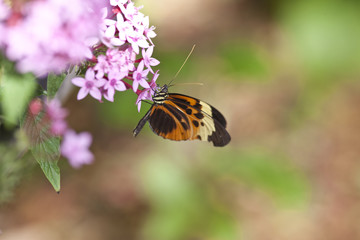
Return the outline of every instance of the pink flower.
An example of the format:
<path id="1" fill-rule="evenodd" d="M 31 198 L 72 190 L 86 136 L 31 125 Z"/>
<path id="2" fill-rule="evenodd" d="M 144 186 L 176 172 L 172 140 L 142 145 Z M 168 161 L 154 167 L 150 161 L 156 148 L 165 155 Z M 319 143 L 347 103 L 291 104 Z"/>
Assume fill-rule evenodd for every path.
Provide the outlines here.
<path id="1" fill-rule="evenodd" d="M 90 147 L 92 141 L 92 137 L 89 133 L 85 132 L 81 133 L 77 135 L 74 131 L 70 130 L 65 133 L 61 147 L 61 154 L 68 159 L 71 166 L 75 168 L 79 168 L 85 164 L 91 164 L 95 158 L 88 148 Z"/>
<path id="2" fill-rule="evenodd" d="M 21 10 L 24 17 L 20 18 L 14 23 L 0 27 L 4 51 L 9 59 L 16 62 L 17 70 L 23 73 L 28 72 L 32 72 L 37 75 L 41 75 L 51 71 L 58 73 L 62 71 L 71 64 L 78 64 L 83 60 L 92 56 L 87 40 L 91 38 L 98 37 L 98 29 L 100 25 L 101 18 L 100 9 L 103 4 L 101 0 L 73 0 L 70 5 L 67 1 L 51 0 L 44 0 L 42 1 L 29 1 L 24 4 Z"/>
<path id="3" fill-rule="evenodd" d="M 143 7 L 135 7 L 134 3 L 133 2 L 129 2 L 125 8 L 125 4 L 123 4 L 119 5 L 120 8 L 126 19 L 130 20 L 133 24 L 139 23 L 143 19 L 144 15 L 138 11 Z"/>
<path id="4" fill-rule="evenodd" d="M 77 99 L 82 99 L 89 94 L 99 100 L 103 97 L 109 101 L 114 101 L 115 91 L 124 91 L 131 88 L 138 96 L 136 103 L 139 110 L 141 107 L 141 100 L 147 99 L 151 100 L 153 94 L 156 87 L 155 81 L 158 76 L 158 72 L 154 73 L 153 67 L 158 65 L 159 61 L 152 57 L 154 46 L 150 46 L 151 38 L 156 36 L 153 26 L 149 27 L 149 18 L 140 12 L 141 7 L 135 7 L 134 3 L 130 0 L 110 0 L 110 7 L 102 9 L 102 23 L 99 28 L 101 42 L 98 46 L 94 46 L 94 50 L 101 50 L 96 52 L 96 58 L 94 58 L 95 66 L 88 69 L 84 78 L 79 77 L 72 80 L 73 84 L 81 87 L 78 94 Z M 153 75 L 153 80 L 149 83 L 147 77 L 150 71 Z M 104 44 L 107 48 L 106 52 L 102 53 Z M 139 90 L 139 86 L 143 87 Z M 142 56 L 139 56 L 141 51 Z"/>
<path id="5" fill-rule="evenodd" d="M 152 45 L 153 45 L 153 43 L 151 39 L 152 38 L 156 37 L 156 33 L 154 32 L 155 28 L 154 26 L 149 27 L 149 18 L 147 15 L 145 18 L 144 16 L 143 22 L 142 22 L 145 29 L 144 31 L 144 35 L 145 35 Z"/>
<path id="6" fill-rule="evenodd" d="M 133 72 L 133 91 L 136 92 L 138 88 L 139 84 L 144 88 L 149 88 L 150 86 L 148 82 L 146 81 L 148 73 L 149 73 L 149 69 L 143 70 L 144 68 L 144 64 L 142 60 L 138 66 L 137 70 Z"/>
<path id="7" fill-rule="evenodd" d="M 110 66 L 109 62 L 107 60 L 106 56 L 102 55 L 99 55 L 97 59 L 98 61 L 98 63 L 94 66 L 94 70 L 97 71 L 96 76 L 96 78 L 103 78 L 104 74 L 107 73 L 108 73 Z"/>
<path id="8" fill-rule="evenodd" d="M 131 35 L 134 30 L 132 25 L 131 25 L 130 21 L 125 21 L 122 15 L 123 14 L 119 14 L 121 13 L 117 14 L 117 18 L 116 27 L 118 29 L 119 33 L 119 39 L 124 40 L 126 40 L 128 35 Z"/>
<path id="9" fill-rule="evenodd" d="M 143 90 L 141 92 L 138 96 L 137 101 L 136 99 L 136 103 L 138 110 L 138 112 L 140 112 L 142 100 L 148 100 L 152 101 L 152 96 L 154 95 L 154 91 L 158 88 L 156 83 L 157 77 L 158 79 L 159 73 L 158 75 L 159 70 L 155 72 L 154 75 L 150 84 L 150 87 Z"/>
<path id="10" fill-rule="evenodd" d="M 34 117 L 36 116 L 42 111 L 43 107 L 42 101 L 38 98 L 36 98 L 32 100 L 29 104 L 29 110 L 30 114 Z"/>
<path id="11" fill-rule="evenodd" d="M 67 129 L 67 124 L 65 120 L 65 118 L 68 114 L 67 110 L 63 108 L 61 108 L 61 104 L 59 100 L 55 99 L 52 100 L 46 104 L 46 113 L 51 123 L 50 128 L 50 132 L 55 135 L 63 135 Z"/>
<path id="12" fill-rule="evenodd" d="M 150 46 L 147 50 L 143 49 L 142 50 L 143 61 L 146 67 L 149 68 L 150 72 L 154 73 L 151 67 L 151 66 L 155 66 L 159 64 L 161 62 L 156 59 L 151 57 L 152 55 L 154 46 Z"/>
<path id="13" fill-rule="evenodd" d="M 144 31 L 144 29 L 137 29 L 127 36 L 127 41 L 132 44 L 131 45 L 133 49 L 136 54 L 139 54 L 139 47 L 143 48 L 147 48 L 149 47 L 149 43 L 146 40 L 145 36 L 143 35 Z"/>
<path id="14" fill-rule="evenodd" d="M 104 86 L 104 90 L 106 90 L 104 96 L 105 99 L 112 102 L 114 101 L 114 98 L 115 90 L 121 91 L 125 91 L 126 90 L 126 86 L 125 85 L 121 80 L 124 76 L 121 72 L 115 73 L 117 72 L 110 72 L 108 77 L 109 79 L 105 85 Z"/>
<path id="15" fill-rule="evenodd" d="M 114 20 L 114 25 L 110 25 L 106 30 L 103 36 L 104 43 L 106 42 L 109 44 L 105 44 L 109 47 L 116 46 L 120 46 L 124 44 L 125 42 L 125 40 L 122 40 L 115 36 L 116 30 L 115 22 Z"/>
<path id="16" fill-rule="evenodd" d="M 136 55 L 131 46 L 127 47 L 124 53 L 124 57 L 125 61 L 123 67 L 127 69 L 129 71 L 134 71 L 136 69 L 134 64 L 136 59 Z"/>
<path id="17" fill-rule="evenodd" d="M 101 79 L 97 79 L 96 80 L 94 71 L 92 68 L 88 68 L 88 69 L 85 75 L 85 78 L 78 77 L 72 79 L 72 83 L 77 86 L 81 87 L 81 88 L 78 93 L 77 97 L 78 101 L 84 98 L 90 93 L 91 96 L 96 99 L 101 100 L 101 91 L 98 89 L 106 84 L 106 80 L 102 78 Z"/>

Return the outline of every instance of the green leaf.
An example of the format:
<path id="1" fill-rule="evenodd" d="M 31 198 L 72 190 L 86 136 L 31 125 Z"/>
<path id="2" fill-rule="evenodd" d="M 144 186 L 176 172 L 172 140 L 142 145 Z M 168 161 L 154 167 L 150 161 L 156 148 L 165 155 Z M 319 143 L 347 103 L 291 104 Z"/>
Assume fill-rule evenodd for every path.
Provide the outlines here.
<path id="1" fill-rule="evenodd" d="M 60 138 L 52 135 L 49 131 L 50 128 L 49 123 L 44 116 L 44 112 L 40 112 L 39 114 L 35 116 L 28 112 L 21 126 L 24 130 L 30 142 L 30 149 L 35 159 L 36 159 L 45 175 L 52 185 L 56 192 L 60 192 L 60 170 L 57 164 L 58 160 L 60 157 Z"/>
<path id="2" fill-rule="evenodd" d="M 32 150 L 32 152 L 34 156 L 37 160 L 42 170 L 49 181 L 52 185 L 54 189 L 56 192 L 60 192 L 60 169 L 57 164 L 57 161 L 47 161 L 46 159 L 42 158 L 37 158 L 36 155 L 37 154 L 36 152 Z"/>
<path id="3" fill-rule="evenodd" d="M 53 74 L 49 74 L 47 80 L 47 88 L 48 96 L 53 99 L 56 94 L 66 76 L 66 74 L 57 75 Z"/>
<path id="4" fill-rule="evenodd" d="M 56 192 L 60 192 L 60 170 L 57 164 L 58 160 L 60 157 L 60 137 L 45 137 L 46 133 L 40 133 L 40 141 L 34 145 L 30 148 L 33 155 L 35 159 L 36 159 L 45 175 L 52 185 Z"/>
<path id="5" fill-rule="evenodd" d="M 36 88 L 36 83 L 33 75 L 29 74 L 21 75 L 4 71 L 1 77 L 0 87 L 1 93 L 1 101 L 0 103 L 3 110 L 5 125 L 9 127 L 16 125 L 20 118 L 24 113 L 25 109 Z"/>

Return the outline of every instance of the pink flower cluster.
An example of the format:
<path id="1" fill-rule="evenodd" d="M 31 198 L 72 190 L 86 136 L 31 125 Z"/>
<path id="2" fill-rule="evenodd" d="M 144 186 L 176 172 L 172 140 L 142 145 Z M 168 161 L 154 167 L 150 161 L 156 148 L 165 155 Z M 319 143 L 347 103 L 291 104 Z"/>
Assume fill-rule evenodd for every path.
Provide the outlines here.
<path id="1" fill-rule="evenodd" d="M 65 118 L 68 113 L 66 109 L 62 108 L 60 102 L 54 99 L 46 103 L 45 108 L 46 117 L 49 122 L 50 126 L 50 133 L 55 136 L 62 136 L 63 140 L 61 144 L 61 154 L 68 159 L 71 166 L 75 168 L 78 168 L 85 164 L 89 164 L 93 162 L 94 158 L 93 154 L 90 152 L 89 148 L 92 141 L 92 137 L 89 133 L 85 132 L 78 134 L 76 134 L 73 130 L 68 128 Z M 34 100 L 30 105 L 29 108 L 32 113 L 38 113 L 39 111 L 38 101 Z"/>
<path id="2" fill-rule="evenodd" d="M 37 75 L 41 75 L 46 74 L 51 71 L 59 73 L 65 69 L 71 64 L 78 64 L 86 58 L 91 58 L 92 54 L 90 47 L 98 41 L 99 28 L 101 24 L 101 9 L 104 5 L 101 0 L 74 0 L 70 1 L 54 0 L 39 0 L 29 1 L 23 4 L 20 9 L 10 9 L 0 0 L 0 48 L 4 51 L 6 56 L 12 61 L 16 62 L 17 70 L 23 73 L 28 72 L 32 72 Z"/>
<path id="3" fill-rule="evenodd" d="M 100 31 L 100 38 L 101 42 L 93 48 L 95 50 L 103 48 L 107 48 L 104 54 L 101 54 L 92 59 L 94 66 L 88 68 L 84 78 L 80 77 L 72 79 L 72 83 L 80 88 L 77 97 L 79 101 L 89 94 L 94 98 L 101 101 L 103 96 L 107 101 L 114 101 L 114 96 L 116 91 L 124 91 L 131 88 L 138 96 L 136 103 L 139 111 L 141 106 L 141 100 L 148 99 L 150 101 L 156 87 L 155 82 L 158 76 L 158 71 L 154 73 L 152 67 L 157 66 L 160 62 L 156 59 L 152 57 L 154 46 L 152 40 L 156 35 L 154 31 L 155 27 L 149 27 L 149 18 L 140 12 L 140 8 L 135 7 L 134 3 L 129 0 L 110 0 L 111 9 L 103 8 L 103 21 Z M 150 79 L 148 78 L 149 72 L 153 75 Z"/>

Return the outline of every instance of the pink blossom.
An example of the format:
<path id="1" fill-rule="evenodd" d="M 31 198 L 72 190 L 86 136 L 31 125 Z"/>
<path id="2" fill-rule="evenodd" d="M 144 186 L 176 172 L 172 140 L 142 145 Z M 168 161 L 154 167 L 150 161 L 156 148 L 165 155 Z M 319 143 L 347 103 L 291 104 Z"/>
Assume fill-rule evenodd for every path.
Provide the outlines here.
<path id="1" fill-rule="evenodd" d="M 55 99 L 52 100 L 46 104 L 46 113 L 51 123 L 50 130 L 54 135 L 63 135 L 65 132 L 67 128 L 67 124 L 65 120 L 65 118 L 68 114 L 67 110 L 61 107 L 61 104 L 59 100 Z"/>
<path id="2" fill-rule="evenodd" d="M 124 91 L 126 90 L 126 86 L 125 85 L 121 80 L 124 76 L 121 72 L 115 73 L 117 72 L 113 72 L 109 73 L 109 79 L 105 85 L 104 86 L 105 94 L 103 94 L 105 99 L 112 102 L 114 101 L 114 98 L 115 90 L 120 91 Z"/>
<path id="3" fill-rule="evenodd" d="M 155 66 L 159 64 L 160 62 L 156 59 L 151 57 L 151 54 L 152 56 L 154 46 L 150 46 L 147 50 L 143 49 L 142 50 L 143 61 L 146 67 L 149 68 L 150 72 L 154 73 L 151 67 L 151 66 Z"/>
<path id="4" fill-rule="evenodd" d="M 107 57 L 103 55 L 99 55 L 97 59 L 98 61 L 98 63 L 94 66 L 94 70 L 98 73 L 96 73 L 96 78 L 103 78 L 104 74 L 107 73 L 108 73 L 110 66 L 109 62 L 107 61 Z"/>
<path id="5" fill-rule="evenodd" d="M 118 29 L 119 33 L 119 39 L 124 40 L 126 40 L 128 35 L 131 35 L 134 30 L 132 25 L 131 25 L 130 21 L 125 21 L 122 15 L 123 14 L 119 14 L 121 13 L 117 14 L 117 18 L 116 27 Z"/>
<path id="6" fill-rule="evenodd" d="M 149 27 L 149 18 L 140 12 L 141 7 L 136 7 L 131 0 L 111 0 L 109 8 L 102 9 L 102 23 L 99 28 L 101 43 L 93 48 L 102 50 L 94 52 L 96 56 L 92 59 L 95 65 L 86 72 L 85 78 L 78 77 L 71 81 L 80 88 L 77 98 L 82 99 L 89 94 L 93 97 L 100 100 L 103 97 L 109 101 L 114 101 L 115 91 L 124 91 L 131 88 L 138 95 L 138 99 L 136 103 L 139 110 L 141 106 L 141 100 L 147 99 L 151 100 L 156 85 L 152 81 L 148 83 L 148 75 L 150 71 L 153 75 L 153 81 L 158 77 L 158 72 L 154 73 L 153 67 L 158 65 L 159 61 L 151 56 L 155 46 L 150 46 L 151 38 L 156 36 L 153 26 Z M 102 52 L 103 46 L 107 48 L 105 53 Z"/>
<path id="7" fill-rule="evenodd" d="M 42 111 L 43 107 L 42 101 L 38 98 L 36 98 L 32 100 L 29 104 L 29 112 L 33 117 L 36 116 Z"/>
<path id="8" fill-rule="evenodd" d="M 121 13 L 116 14 L 117 19 L 116 21 L 112 19 L 104 19 L 103 22 L 103 27 L 101 33 L 101 38 L 103 43 L 108 47 L 113 47 L 120 46 L 124 44 L 126 39 L 124 36 L 125 32 L 129 30 L 133 30 L 130 24 L 126 24 L 126 29 L 125 26 L 121 28 L 121 32 L 119 29 L 119 32 L 116 31 L 119 25 L 119 23 L 124 21 Z M 120 36 L 115 36 L 118 35 Z"/>
<path id="9" fill-rule="evenodd" d="M 149 27 L 149 18 L 148 16 L 144 17 L 143 21 L 143 25 L 145 30 L 144 29 L 144 34 L 153 46 L 153 43 L 151 39 L 152 38 L 156 37 L 156 33 L 154 32 L 155 28 L 154 26 Z"/>
<path id="10" fill-rule="evenodd" d="M 102 78 L 101 79 L 97 79 L 96 80 L 94 71 L 92 68 L 88 68 L 88 69 L 85 75 L 85 78 L 78 77 L 72 79 L 72 83 L 77 86 L 81 87 L 81 88 L 78 93 L 77 97 L 78 101 L 84 98 L 90 93 L 90 95 L 96 99 L 101 100 L 101 93 L 99 89 L 101 87 L 105 85 L 106 81 L 106 80 Z"/>
<path id="11" fill-rule="evenodd" d="M 152 96 L 154 95 L 154 91 L 158 88 L 156 83 L 157 77 L 158 79 L 159 73 L 158 75 L 159 70 L 154 73 L 152 80 L 149 85 L 151 86 L 148 88 L 143 89 L 138 96 L 137 101 L 136 99 L 136 103 L 138 110 L 138 112 L 140 112 L 142 100 L 152 100 Z"/>
<path id="12" fill-rule="evenodd" d="M 79 168 L 85 164 L 90 164 L 93 162 L 94 158 L 93 154 L 90 152 L 89 148 L 92 141 L 92 137 L 89 133 L 85 132 L 77 134 L 72 130 L 70 130 L 65 133 L 61 146 L 61 154 L 68 159 L 71 166 L 75 168 Z"/>
<path id="13" fill-rule="evenodd" d="M 129 70 L 127 71 L 134 71 L 136 69 L 134 64 L 136 59 L 136 55 L 131 46 L 124 51 L 124 56 L 125 62 L 123 67 L 127 69 Z"/>
<path id="14" fill-rule="evenodd" d="M 116 26 L 114 25 L 110 25 L 106 30 L 103 37 L 106 42 L 108 43 L 107 45 L 108 47 L 115 46 L 120 46 L 124 44 L 125 42 L 125 40 L 121 40 L 121 39 L 115 36 L 116 30 Z"/>
<path id="15" fill-rule="evenodd" d="M 144 16 L 141 12 L 138 11 L 143 7 L 135 7 L 134 3 L 133 2 L 129 2 L 126 6 L 123 4 L 119 5 L 120 8 L 122 12 L 126 18 L 126 19 L 130 20 L 133 24 L 136 24 L 141 22 Z"/>
<path id="16" fill-rule="evenodd" d="M 7 57 L 11 60 L 16 62 L 17 69 L 21 72 L 32 72 L 38 75 L 44 74 L 50 71 L 58 72 L 62 71 L 71 64 L 76 64 L 88 57 L 92 56 L 91 50 L 87 44 L 87 39 L 98 36 L 98 29 L 101 19 L 100 9 L 103 4 L 101 0 L 73 0 L 70 5 L 67 1 L 51 0 L 46 0 L 42 1 L 32 1 L 24 3 L 22 10 L 24 14 L 24 18 L 19 18 L 17 22 L 10 25 L 6 25 L 2 28 L 3 46 Z"/>
<path id="17" fill-rule="evenodd" d="M 131 45 L 133 49 L 136 54 L 139 54 L 139 47 L 143 48 L 147 48 L 149 47 L 149 43 L 146 40 L 145 36 L 143 35 L 144 31 L 143 27 L 142 29 L 137 29 L 127 36 L 127 41 L 132 44 Z"/>
<path id="18" fill-rule="evenodd" d="M 148 73 L 149 73 L 149 69 L 143 70 L 144 68 L 144 63 L 142 62 L 140 62 L 136 71 L 134 71 L 133 76 L 133 91 L 136 92 L 138 88 L 139 84 L 143 87 L 145 88 L 149 88 L 150 86 L 148 82 L 146 81 Z"/>

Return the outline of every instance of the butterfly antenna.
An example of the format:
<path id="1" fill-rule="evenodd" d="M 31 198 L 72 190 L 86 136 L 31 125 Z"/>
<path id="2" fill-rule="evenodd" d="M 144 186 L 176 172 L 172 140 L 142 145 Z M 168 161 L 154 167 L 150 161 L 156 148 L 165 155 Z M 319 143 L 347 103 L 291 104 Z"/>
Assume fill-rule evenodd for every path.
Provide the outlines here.
<path id="1" fill-rule="evenodd" d="M 198 85 L 203 86 L 204 84 L 200 82 L 191 82 L 189 83 L 177 83 L 172 85 L 172 86 L 177 85 L 177 86 L 180 85 Z"/>
<path id="2" fill-rule="evenodd" d="M 174 81 L 182 69 L 189 58 L 194 50 L 196 45 L 194 44 L 190 52 L 186 58 L 182 65 L 173 78 L 170 82 L 169 81 L 168 87 L 170 87 L 172 82 Z"/>
<path id="3" fill-rule="evenodd" d="M 150 105 L 154 104 L 146 100 L 141 100 L 141 101 Z"/>

